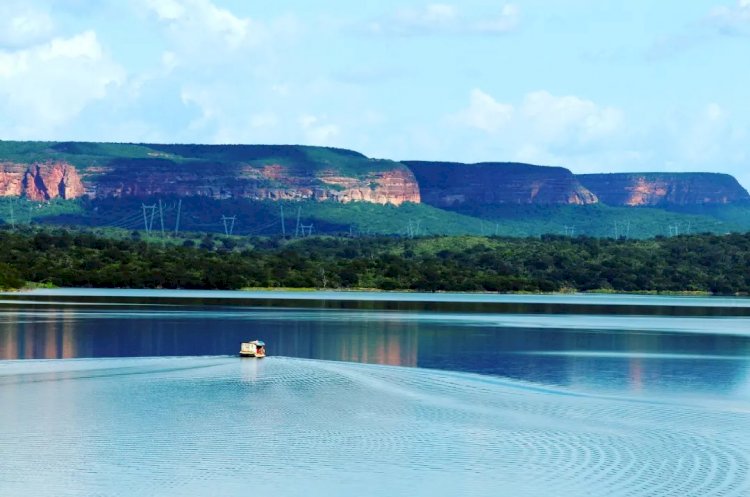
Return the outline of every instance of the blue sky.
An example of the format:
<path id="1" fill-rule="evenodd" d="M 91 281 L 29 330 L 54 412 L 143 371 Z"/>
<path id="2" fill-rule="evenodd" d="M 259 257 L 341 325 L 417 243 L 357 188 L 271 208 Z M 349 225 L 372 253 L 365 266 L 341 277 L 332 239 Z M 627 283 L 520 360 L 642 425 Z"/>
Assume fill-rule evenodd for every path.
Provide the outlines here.
<path id="1" fill-rule="evenodd" d="M 295 143 L 340 146 L 381 158 L 473 161 L 514 160 L 568 167 L 575 172 L 624 171 L 707 171 L 732 173 L 750 187 L 750 69 L 750 0 L 632 1 L 546 0 L 431 2 L 383 0 L 376 2 L 278 0 L 264 3 L 238 0 L 3 0 L 0 10 L 0 138 L 23 139 L 223 143 Z"/>

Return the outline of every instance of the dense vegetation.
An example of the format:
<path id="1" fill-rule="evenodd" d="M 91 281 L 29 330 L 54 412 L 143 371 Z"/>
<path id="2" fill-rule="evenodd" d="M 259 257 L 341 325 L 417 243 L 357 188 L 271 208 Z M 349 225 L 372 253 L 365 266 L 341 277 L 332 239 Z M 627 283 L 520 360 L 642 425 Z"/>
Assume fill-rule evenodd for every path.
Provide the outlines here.
<path id="1" fill-rule="evenodd" d="M 62 286 L 236 289 L 249 287 L 332 288 L 377 288 L 385 290 L 521 292 L 588 291 L 709 292 L 719 294 L 747 294 L 750 290 L 750 235 L 693 235 L 643 241 L 548 236 L 534 239 L 515 239 L 492 237 L 440 237 L 404 239 L 378 237 L 349 239 L 320 237 L 292 240 L 264 238 L 241 239 L 207 235 L 199 245 L 188 239 L 181 245 L 148 244 L 145 240 L 104 238 L 90 234 L 26 229 L 22 232 L 0 231 L 0 287 L 18 287 L 23 281 Z"/>
<path id="2" fill-rule="evenodd" d="M 744 203 L 686 208 L 676 211 L 654 208 L 613 207 L 602 205 L 579 206 L 541 205 L 506 205 L 484 206 L 480 209 L 468 207 L 457 212 L 450 212 L 423 204 L 405 204 L 399 207 L 366 203 L 343 204 L 332 202 L 251 202 L 244 199 L 216 200 L 204 197 L 182 198 L 180 229 L 188 231 L 224 233 L 223 216 L 237 216 L 234 233 L 244 235 L 282 235 L 281 212 L 283 208 L 287 233 L 295 232 L 299 210 L 301 224 L 312 225 L 314 234 L 349 234 L 417 236 L 442 235 L 491 235 L 515 237 L 541 236 L 547 234 L 644 239 L 660 236 L 709 232 L 721 234 L 750 230 L 750 204 Z M 132 198 L 64 201 L 59 200 L 43 203 L 30 202 L 24 199 L 0 198 L 0 218 L 10 225 L 12 217 L 19 226 L 30 223 L 106 227 L 144 230 L 142 204 L 155 205 L 162 201 L 166 231 L 172 231 L 176 226 L 178 198 L 144 199 Z M 158 213 L 153 226 L 160 228 Z"/>

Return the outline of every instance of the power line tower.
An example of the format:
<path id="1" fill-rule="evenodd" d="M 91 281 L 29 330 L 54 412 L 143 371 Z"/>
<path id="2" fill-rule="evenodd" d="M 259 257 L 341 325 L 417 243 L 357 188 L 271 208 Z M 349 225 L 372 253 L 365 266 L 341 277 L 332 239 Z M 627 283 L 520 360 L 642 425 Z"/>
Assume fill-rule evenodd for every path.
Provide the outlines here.
<path id="1" fill-rule="evenodd" d="M 302 234 L 302 237 L 307 237 L 312 236 L 313 228 L 313 224 L 309 224 L 311 225 L 300 225 L 301 230 Z"/>
<path id="2" fill-rule="evenodd" d="M 225 235 L 230 236 L 234 233 L 233 232 L 236 220 L 236 216 L 232 216 L 230 217 L 226 216 L 222 216 L 222 220 L 224 227 Z"/>
<path id="3" fill-rule="evenodd" d="M 297 216 L 296 226 L 295 231 L 295 238 L 297 238 L 300 236 L 301 220 L 301 207 L 298 207 Z"/>
<path id="4" fill-rule="evenodd" d="M 575 226 L 570 226 L 566 225 L 564 226 L 565 232 L 565 236 L 574 237 L 575 235 Z"/>
<path id="5" fill-rule="evenodd" d="M 181 216 L 182 199 L 179 199 L 177 209 L 177 213 L 174 232 L 174 235 L 176 238 L 179 232 Z"/>
<path id="6" fill-rule="evenodd" d="M 282 203 L 280 206 L 280 215 L 281 219 L 282 235 L 285 240 L 286 238 L 286 230 L 285 219 L 283 205 Z"/>
<path id="7" fill-rule="evenodd" d="M 148 237 L 151 235 L 157 207 L 156 204 L 148 206 L 144 204 L 142 204 L 143 215 L 144 219 L 144 227 Z"/>
<path id="8" fill-rule="evenodd" d="M 161 200 L 160 198 L 158 205 L 159 209 L 160 220 L 161 236 L 164 247 L 166 245 L 164 220 L 163 205 Z"/>

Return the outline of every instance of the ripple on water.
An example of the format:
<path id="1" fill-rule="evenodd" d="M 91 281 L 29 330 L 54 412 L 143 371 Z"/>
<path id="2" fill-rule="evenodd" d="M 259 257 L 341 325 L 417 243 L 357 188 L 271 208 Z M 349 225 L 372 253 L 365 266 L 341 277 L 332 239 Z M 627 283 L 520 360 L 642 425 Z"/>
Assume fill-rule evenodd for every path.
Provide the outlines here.
<path id="1" fill-rule="evenodd" d="M 750 413 L 725 410 L 721 405 L 684 405 L 579 395 L 469 374 L 277 358 L 258 361 L 229 358 L 137 359 L 19 362 L 0 364 L 0 495 L 45 495 L 168 496 L 261 494 L 276 495 L 349 495 L 366 490 L 367 495 L 497 495 L 501 489 L 505 495 L 710 496 L 750 496 Z"/>

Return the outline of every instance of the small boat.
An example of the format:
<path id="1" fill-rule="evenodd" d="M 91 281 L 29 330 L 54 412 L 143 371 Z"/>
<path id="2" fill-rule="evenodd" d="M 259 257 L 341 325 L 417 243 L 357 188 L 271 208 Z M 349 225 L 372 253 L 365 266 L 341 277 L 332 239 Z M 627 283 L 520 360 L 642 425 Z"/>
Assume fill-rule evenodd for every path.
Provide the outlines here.
<path id="1" fill-rule="evenodd" d="M 239 353 L 240 357 L 249 357 L 262 358 L 266 356 L 265 345 L 264 341 L 257 340 L 241 343 L 241 348 Z"/>

